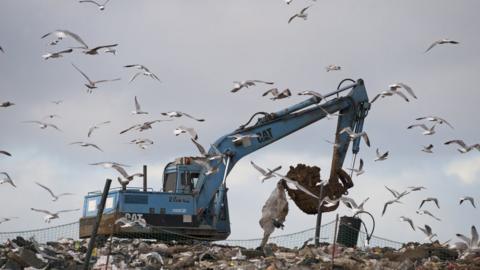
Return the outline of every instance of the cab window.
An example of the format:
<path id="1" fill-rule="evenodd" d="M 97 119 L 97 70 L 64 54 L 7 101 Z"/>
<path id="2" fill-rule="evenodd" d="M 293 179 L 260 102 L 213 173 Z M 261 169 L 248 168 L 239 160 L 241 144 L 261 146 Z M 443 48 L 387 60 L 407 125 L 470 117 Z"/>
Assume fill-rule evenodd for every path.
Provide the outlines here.
<path id="1" fill-rule="evenodd" d="M 176 182 L 177 174 L 175 173 L 170 173 L 166 175 L 164 183 L 163 190 L 165 192 L 175 192 L 176 190 Z"/>

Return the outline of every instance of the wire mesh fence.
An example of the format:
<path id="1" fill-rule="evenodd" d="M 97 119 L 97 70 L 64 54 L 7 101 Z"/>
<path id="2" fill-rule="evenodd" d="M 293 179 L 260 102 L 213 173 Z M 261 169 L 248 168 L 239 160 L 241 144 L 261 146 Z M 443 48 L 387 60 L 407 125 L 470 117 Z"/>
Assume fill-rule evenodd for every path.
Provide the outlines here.
<path id="1" fill-rule="evenodd" d="M 337 242 L 345 246 L 365 247 L 367 245 L 371 247 L 389 247 L 395 249 L 399 249 L 402 245 L 402 243 L 379 237 L 373 236 L 369 239 L 368 234 L 357 227 L 339 222 L 337 233 L 335 236 L 335 230 L 336 222 L 332 221 L 322 225 L 320 232 L 320 243 L 333 243 L 336 237 Z M 0 243 L 4 242 L 8 239 L 13 239 L 19 236 L 28 239 L 32 237 L 37 241 L 41 243 L 45 243 L 51 241 L 57 241 L 62 238 L 79 239 L 79 222 L 73 222 L 67 224 L 51 227 L 33 230 L 9 232 L 0 232 Z M 172 240 L 183 241 L 201 242 L 207 240 L 203 238 L 184 235 L 161 228 L 151 227 L 149 229 L 153 233 L 149 234 L 130 231 L 122 232 L 120 237 L 125 238 L 141 239 L 154 238 L 157 240 L 167 242 Z M 315 232 L 315 227 L 298 232 L 270 237 L 268 243 L 272 243 L 282 247 L 293 248 L 298 248 L 307 243 L 313 243 Z M 219 241 L 215 241 L 216 244 L 232 246 L 240 246 L 246 248 L 255 248 L 259 246 L 262 240 L 260 237 L 255 239 L 230 239 Z M 109 237 L 111 235 L 106 235 L 105 238 Z"/>

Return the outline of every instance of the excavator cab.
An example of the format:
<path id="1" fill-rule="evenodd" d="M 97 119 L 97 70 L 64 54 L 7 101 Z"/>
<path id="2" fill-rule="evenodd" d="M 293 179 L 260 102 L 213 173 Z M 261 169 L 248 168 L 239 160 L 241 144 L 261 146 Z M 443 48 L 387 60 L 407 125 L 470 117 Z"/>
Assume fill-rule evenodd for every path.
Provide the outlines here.
<path id="1" fill-rule="evenodd" d="M 169 163 L 165 168 L 164 171 L 162 189 L 163 192 L 171 193 L 184 194 L 192 194 L 197 186 L 200 175 L 202 168 L 201 166 L 191 162 L 191 158 L 187 157 L 182 157 L 173 162 Z"/>

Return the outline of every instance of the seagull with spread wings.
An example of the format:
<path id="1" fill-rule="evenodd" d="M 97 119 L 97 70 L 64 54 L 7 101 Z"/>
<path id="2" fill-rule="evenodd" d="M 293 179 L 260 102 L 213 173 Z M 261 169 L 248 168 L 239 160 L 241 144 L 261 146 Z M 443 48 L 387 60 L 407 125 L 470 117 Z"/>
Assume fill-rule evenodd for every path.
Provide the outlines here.
<path id="1" fill-rule="evenodd" d="M 283 99 L 291 96 L 291 92 L 288 88 L 280 92 L 278 89 L 279 88 L 272 88 L 263 93 L 262 96 L 266 96 L 266 95 L 270 94 L 274 97 L 269 98 L 272 100 L 274 100 Z"/>
<path id="2" fill-rule="evenodd" d="M 432 239 L 437 236 L 437 234 L 433 234 L 432 230 L 430 226 L 425 224 L 424 228 L 418 227 L 416 228 L 418 228 L 428 237 L 424 240 L 430 240 L 428 241 L 433 242 Z"/>
<path id="3" fill-rule="evenodd" d="M 440 210 L 439 203 L 439 202 L 437 198 L 432 197 L 428 197 L 424 199 L 423 199 L 418 209 L 422 209 L 420 208 L 425 204 L 423 203 L 430 202 L 434 202 L 438 209 L 439 208 Z"/>
<path id="4" fill-rule="evenodd" d="M 116 81 L 120 80 L 120 78 L 111 79 L 105 80 L 101 80 L 93 81 L 82 71 L 76 66 L 72 63 L 71 63 L 74 68 L 89 82 L 84 84 L 87 88 L 87 93 L 92 93 L 94 88 L 95 89 L 97 88 L 97 84 L 102 83 Z"/>
<path id="5" fill-rule="evenodd" d="M 103 4 L 101 4 L 95 1 L 91 0 L 80 0 L 79 3 L 89 3 L 93 4 L 97 6 L 99 10 L 103 11 L 104 10 L 106 5 L 110 0 L 106 0 Z"/>
<path id="6" fill-rule="evenodd" d="M 88 135 L 87 137 L 90 137 L 94 130 L 98 129 L 102 126 L 108 124 L 112 123 L 110 122 L 112 121 L 106 121 L 96 124 L 89 128 Z"/>
<path id="7" fill-rule="evenodd" d="M 92 163 L 88 165 L 99 166 L 101 166 L 106 169 L 110 168 L 114 168 L 112 167 L 114 166 L 129 167 L 129 165 L 127 165 L 115 162 L 107 161 L 106 162 L 102 162 Z"/>
<path id="8" fill-rule="evenodd" d="M 445 39 L 438 40 L 434 42 L 429 46 L 425 52 L 426 53 L 436 46 L 438 45 L 449 44 L 455 45 L 459 44 L 459 42 L 454 40 L 451 40 L 447 38 L 443 38 Z"/>
<path id="9" fill-rule="evenodd" d="M 264 169 L 256 164 L 252 161 L 250 161 L 251 164 L 255 169 L 261 173 L 261 176 L 259 176 L 259 179 L 262 180 L 262 184 L 265 180 L 275 177 L 274 173 L 282 168 L 282 166 L 278 166 L 275 168 L 271 170 L 267 168 L 268 169 Z"/>
<path id="10" fill-rule="evenodd" d="M 4 223 L 5 222 L 11 221 L 13 219 L 18 219 L 18 217 L 1 217 L 0 220 L 0 224 Z"/>
<path id="11" fill-rule="evenodd" d="M 399 91 L 388 90 L 384 90 L 375 96 L 370 103 L 372 104 L 379 98 L 383 98 L 396 95 L 402 98 L 407 102 L 409 102 L 409 100 L 405 94 Z"/>
<path id="12" fill-rule="evenodd" d="M 161 82 L 157 75 L 156 75 L 147 68 L 146 66 L 138 64 L 129 64 L 131 65 L 126 65 L 123 67 L 128 68 L 136 68 L 140 70 L 141 71 L 139 71 L 133 75 L 129 82 L 131 82 L 137 78 L 138 76 L 143 75 L 147 77 L 149 77 L 158 81 Z"/>
<path id="13" fill-rule="evenodd" d="M 155 123 L 157 123 L 167 121 L 172 121 L 170 120 L 155 120 L 151 121 L 148 121 L 141 124 L 137 124 L 130 127 L 120 132 L 120 134 L 123 134 L 129 131 L 134 129 L 139 131 L 141 132 L 145 130 L 152 129 L 152 125 Z"/>
<path id="14" fill-rule="evenodd" d="M 8 156 L 12 156 L 10 153 L 4 150 L 0 150 L 0 154 L 1 154 Z"/>
<path id="15" fill-rule="evenodd" d="M 170 111 L 168 112 L 162 112 L 161 115 L 167 116 L 171 118 L 176 117 L 174 118 L 178 118 L 184 116 L 190 118 L 199 122 L 204 122 L 205 120 L 206 119 L 202 119 L 194 117 L 191 115 L 183 112 L 177 111 Z"/>
<path id="16" fill-rule="evenodd" d="M 425 117 L 420 117 L 416 118 L 416 120 L 421 121 L 421 120 L 425 120 L 437 123 L 438 124 L 445 124 L 449 126 L 450 128 L 454 129 L 454 128 L 448 121 L 443 118 L 436 116 L 423 116 Z"/>
<path id="17" fill-rule="evenodd" d="M 441 221 L 441 219 L 437 217 L 427 210 L 417 210 L 416 213 L 420 215 L 424 215 L 424 214 L 429 216 L 437 220 L 437 221 Z"/>
<path id="18" fill-rule="evenodd" d="M 387 159 L 389 155 L 389 151 L 384 152 L 383 154 L 381 153 L 380 152 L 378 148 L 376 150 L 376 154 L 377 158 L 373 161 L 383 161 Z"/>
<path id="19" fill-rule="evenodd" d="M 323 100 L 326 98 L 323 95 L 315 91 L 311 90 L 307 90 L 305 91 L 299 92 L 298 95 L 308 95 L 317 97 L 319 100 Z"/>
<path id="20" fill-rule="evenodd" d="M 117 44 L 112 44 L 110 45 L 103 45 L 92 48 L 83 48 L 83 53 L 89 55 L 98 55 L 98 51 L 102 49 L 111 50 L 117 46 L 119 45 Z"/>
<path id="21" fill-rule="evenodd" d="M 60 213 L 64 213 L 77 211 L 81 210 L 79 209 L 63 210 L 55 212 L 51 212 L 47 210 L 38 209 L 34 208 L 31 208 L 32 211 L 38 212 L 46 214 L 45 218 L 44 216 L 44 220 L 46 223 L 50 223 L 52 219 L 59 219 L 60 216 L 59 215 Z"/>
<path id="22" fill-rule="evenodd" d="M 434 145 L 433 147 L 433 144 L 429 144 L 428 146 L 422 146 L 424 147 L 420 150 L 426 153 L 433 153 L 432 148 L 433 150 Z"/>
<path id="23" fill-rule="evenodd" d="M 88 45 L 82 40 L 80 36 L 68 30 L 55 30 L 55 31 L 48 33 L 42 36 L 41 39 L 42 39 L 51 35 L 55 36 L 57 39 L 49 44 L 51 45 L 55 45 L 61 40 L 66 37 L 68 37 L 72 38 L 82 45 L 82 48 L 88 49 Z"/>
<path id="24" fill-rule="evenodd" d="M 135 106 L 135 110 L 134 110 L 130 113 L 135 114 L 148 114 L 148 112 L 142 111 L 141 107 L 138 101 L 137 96 L 135 96 L 134 99 Z"/>
<path id="25" fill-rule="evenodd" d="M 143 138 L 144 139 L 135 139 L 129 142 L 132 144 L 135 144 L 140 148 L 144 150 L 148 148 L 149 145 L 153 145 L 155 143 L 152 140 Z"/>
<path id="26" fill-rule="evenodd" d="M 49 127 L 53 128 L 59 131 L 61 131 L 56 125 L 49 123 L 38 121 L 23 121 L 23 123 L 32 123 L 36 124 L 42 129 L 47 129 L 45 128 Z"/>
<path id="27" fill-rule="evenodd" d="M 364 209 L 364 204 L 369 200 L 369 196 L 365 199 L 359 204 L 356 203 L 354 199 L 344 196 L 343 195 L 340 199 L 346 206 L 352 210 L 354 215 L 355 215 L 361 212 L 365 212 Z"/>
<path id="28" fill-rule="evenodd" d="M 312 5 L 308 6 L 302 9 L 300 12 L 295 14 L 289 18 L 288 23 L 290 23 L 293 19 L 297 18 L 301 18 L 305 20 L 307 20 L 308 14 L 306 12 L 311 6 Z"/>
<path id="29" fill-rule="evenodd" d="M 431 135 L 435 134 L 435 128 L 436 124 L 433 124 L 430 128 L 428 127 L 424 124 L 415 124 L 407 127 L 407 129 L 411 129 L 415 127 L 419 127 L 423 129 L 424 131 L 421 133 L 424 135 Z"/>
<path id="30" fill-rule="evenodd" d="M 400 221 L 408 222 L 413 230 L 415 231 L 415 227 L 413 223 L 413 220 L 407 217 L 403 216 L 401 216 L 400 219 Z"/>
<path id="31" fill-rule="evenodd" d="M 63 54 L 69 53 L 73 52 L 73 49 L 70 48 L 70 49 L 63 50 L 58 52 L 49 53 L 42 55 L 42 58 L 45 60 L 47 60 L 51 58 L 59 58 L 63 57 Z"/>
<path id="32" fill-rule="evenodd" d="M 188 133 L 190 135 L 192 139 L 196 140 L 198 139 L 198 135 L 195 129 L 183 126 L 179 126 L 172 132 L 177 136 L 183 133 Z"/>
<path id="33" fill-rule="evenodd" d="M 143 177 L 143 174 L 141 173 L 135 173 L 131 175 L 129 175 L 123 167 L 118 165 L 112 165 L 112 168 L 116 170 L 121 176 L 116 178 L 121 185 L 124 189 L 135 177 Z"/>
<path id="34" fill-rule="evenodd" d="M 72 145 L 78 145 L 82 147 L 92 147 L 102 152 L 104 151 L 101 148 L 95 144 L 86 142 L 78 141 L 77 142 L 73 142 L 69 144 Z"/>
<path id="35" fill-rule="evenodd" d="M 15 105 L 15 103 L 8 101 L 4 102 L 2 102 L 0 103 L 0 107 L 5 107 L 3 108 L 9 107 Z"/>
<path id="36" fill-rule="evenodd" d="M 297 181 L 294 180 L 283 175 L 279 174 L 275 172 L 273 172 L 273 174 L 279 177 L 289 183 L 295 185 L 296 188 L 302 191 L 312 197 L 316 199 L 319 199 L 319 197 L 311 192 L 311 191 L 306 188 Z"/>
<path id="37" fill-rule="evenodd" d="M 4 184 L 7 183 L 11 185 L 16 188 L 16 186 L 11 178 L 8 173 L 4 172 L 0 172 L 0 175 L 3 175 L 3 178 L 0 178 L 0 184 Z"/>
<path id="38" fill-rule="evenodd" d="M 476 208 L 475 201 L 474 203 L 474 198 L 469 196 L 463 196 L 465 197 L 461 197 L 459 201 L 459 205 L 460 205 L 465 201 L 469 201 L 474 208 Z"/>
<path id="39" fill-rule="evenodd" d="M 46 186 L 41 184 L 42 183 L 36 182 L 35 182 L 36 184 L 46 190 L 52 197 L 52 201 L 57 201 L 60 197 L 70 195 L 75 195 L 72 193 L 61 193 L 57 195 L 53 193 L 51 189 Z"/>
<path id="40" fill-rule="evenodd" d="M 260 80 L 247 80 L 243 81 L 234 81 L 234 88 L 230 91 L 234 93 L 242 89 L 243 88 L 247 88 L 250 86 L 254 86 L 258 83 L 266 84 L 271 85 L 275 83 L 273 82 L 266 81 Z"/>
<path id="41" fill-rule="evenodd" d="M 444 143 L 446 145 L 455 144 L 459 145 L 458 151 L 463 154 L 466 153 L 470 152 L 471 150 L 476 149 L 479 151 L 480 151 L 480 144 L 467 145 L 463 140 L 452 140 Z"/>
<path id="42" fill-rule="evenodd" d="M 361 137 L 363 138 L 367 146 L 370 147 L 370 143 L 368 135 L 365 131 L 358 133 L 353 132 L 351 128 L 349 127 L 345 127 L 347 128 L 343 128 L 339 133 L 340 134 L 346 133 L 348 134 L 351 141 L 355 140 L 356 138 Z"/>
<path id="43" fill-rule="evenodd" d="M 326 68 L 326 72 L 335 71 L 339 71 L 341 70 L 341 66 L 336 65 L 332 64 L 330 66 L 329 64 Z"/>
<path id="44" fill-rule="evenodd" d="M 346 169 L 356 173 L 356 176 L 358 176 L 364 173 L 365 172 L 363 168 L 364 166 L 364 164 L 363 159 L 360 159 L 359 167 L 358 169 L 354 168 L 348 168 Z"/>

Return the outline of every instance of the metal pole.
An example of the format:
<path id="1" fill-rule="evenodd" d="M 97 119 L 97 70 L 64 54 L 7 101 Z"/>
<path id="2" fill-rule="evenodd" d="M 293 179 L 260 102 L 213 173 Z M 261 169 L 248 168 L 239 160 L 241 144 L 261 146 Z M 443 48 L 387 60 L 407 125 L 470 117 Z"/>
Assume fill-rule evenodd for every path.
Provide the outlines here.
<path id="1" fill-rule="evenodd" d="M 334 234 L 334 240 L 332 252 L 332 270 L 334 269 L 334 260 L 336 249 L 337 232 L 339 218 L 339 214 L 337 212 L 336 217 L 335 227 Z"/>
<path id="2" fill-rule="evenodd" d="M 143 165 L 143 191 L 146 192 L 147 192 L 147 166 L 145 165 Z"/>
<path id="3" fill-rule="evenodd" d="M 320 233 L 321 226 L 322 220 L 322 213 L 321 209 L 322 203 L 323 191 L 324 185 L 320 185 L 319 202 L 317 214 L 317 218 L 315 230 L 315 247 L 319 247 Z"/>
<path id="4" fill-rule="evenodd" d="M 107 179 L 105 183 L 105 184 L 100 203 L 98 206 L 96 219 L 92 230 L 88 247 L 85 259 L 84 270 L 88 270 L 90 265 L 90 261 L 92 253 L 96 240 L 98 229 L 98 228 L 100 224 L 104 209 L 109 190 L 112 181 L 111 179 Z"/>

